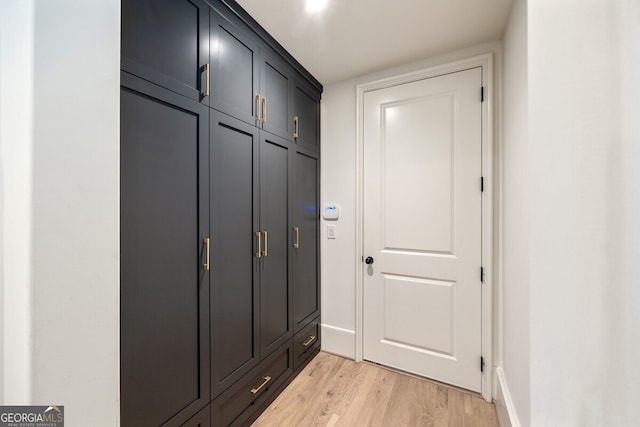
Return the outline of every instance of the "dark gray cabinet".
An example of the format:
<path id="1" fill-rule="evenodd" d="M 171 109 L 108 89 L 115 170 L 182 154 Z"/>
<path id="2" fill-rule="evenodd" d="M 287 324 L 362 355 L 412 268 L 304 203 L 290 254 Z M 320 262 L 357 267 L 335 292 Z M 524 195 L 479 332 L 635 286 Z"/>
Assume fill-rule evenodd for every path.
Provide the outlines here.
<path id="1" fill-rule="evenodd" d="M 123 70 L 194 100 L 208 103 L 208 99 L 205 95 L 207 74 L 206 67 L 209 62 L 209 5 L 201 0 L 149 0 L 143 1 L 123 0 L 121 5 L 122 9 L 122 27 L 121 64 Z"/>
<path id="2" fill-rule="evenodd" d="M 260 114 L 262 122 L 262 128 L 267 131 L 286 139 L 293 140 L 293 129 L 292 102 L 293 76 L 289 67 L 281 60 L 268 48 L 261 49 L 260 88 L 260 92 L 262 99 Z"/>
<path id="3" fill-rule="evenodd" d="M 301 80 L 296 80 L 294 85 L 293 100 L 294 130 L 293 132 L 294 140 L 299 144 L 315 151 L 319 151 L 320 131 L 320 93 L 315 90 Z"/>
<path id="4" fill-rule="evenodd" d="M 259 43 L 249 28 L 238 16 L 226 14 L 212 9 L 211 16 L 211 28 L 210 49 L 212 68 L 212 97 L 211 106 L 230 115 L 288 140 L 293 140 L 292 92 L 293 92 L 294 71 L 279 55 L 268 46 Z"/>
<path id="5" fill-rule="evenodd" d="M 212 65 L 211 74 L 211 106 L 241 120 L 254 125 L 258 124 L 258 117 L 261 106 L 261 100 L 259 96 L 259 78 L 260 64 L 258 43 L 238 17 L 234 15 L 223 16 L 218 10 L 212 9 L 210 24 L 210 61 Z"/>
<path id="6" fill-rule="evenodd" d="M 181 426 L 184 427 L 209 427 L 211 424 L 211 408 L 209 404 L 208 406 L 203 409 Z"/>
<path id="7" fill-rule="evenodd" d="M 211 110 L 211 205 L 210 218 L 212 230 L 211 309 L 212 399 L 254 367 L 260 361 L 259 342 L 259 299 L 260 259 L 256 257 L 257 245 L 253 236 L 260 229 L 259 216 L 259 129 L 217 111 Z"/>
<path id="8" fill-rule="evenodd" d="M 206 263 L 203 239 L 209 235 L 208 205 L 208 112 L 206 107 L 139 79 L 123 73 L 121 96 L 121 401 L 122 426 L 138 426 L 179 425 L 209 402 L 209 274 L 201 267 Z"/>
<path id="9" fill-rule="evenodd" d="M 319 263 L 318 265 L 319 239 L 319 162 L 316 154 L 310 151 L 295 150 L 294 159 L 294 170 L 292 206 L 293 215 L 292 228 L 293 235 L 292 242 L 292 259 L 293 311 L 294 331 L 297 332 L 320 314 Z"/>
<path id="10" fill-rule="evenodd" d="M 291 300 L 288 265 L 289 253 L 289 166 L 289 142 L 262 131 L 260 149 L 260 228 L 262 233 L 260 265 L 261 278 L 260 295 L 260 319 L 261 353 L 263 358 L 292 337 Z"/>
<path id="11" fill-rule="evenodd" d="M 245 425 L 256 418 L 319 349 L 319 103 L 322 86 L 287 53 L 233 0 L 122 0 L 121 191 L 121 416 L 123 426 L 212 426 Z"/>

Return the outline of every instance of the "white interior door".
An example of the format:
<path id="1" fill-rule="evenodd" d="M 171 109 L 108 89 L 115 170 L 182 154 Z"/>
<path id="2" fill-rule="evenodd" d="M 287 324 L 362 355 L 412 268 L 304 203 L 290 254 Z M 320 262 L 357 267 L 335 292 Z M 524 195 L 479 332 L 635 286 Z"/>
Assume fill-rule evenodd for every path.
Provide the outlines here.
<path id="1" fill-rule="evenodd" d="M 482 82 L 481 67 L 364 93 L 364 258 L 372 257 L 372 264 L 364 264 L 364 330 L 363 357 L 369 360 L 475 391 L 481 391 L 481 191 L 482 117 L 480 93 Z"/>

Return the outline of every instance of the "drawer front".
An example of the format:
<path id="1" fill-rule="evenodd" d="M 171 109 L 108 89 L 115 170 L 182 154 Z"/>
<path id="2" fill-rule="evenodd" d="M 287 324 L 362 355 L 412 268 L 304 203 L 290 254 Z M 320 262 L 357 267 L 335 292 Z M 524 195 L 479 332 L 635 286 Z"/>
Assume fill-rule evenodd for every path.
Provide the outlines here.
<path id="1" fill-rule="evenodd" d="M 297 368 L 320 347 L 320 327 L 319 318 L 317 318 L 311 322 L 307 326 L 294 336 L 293 342 L 294 352 L 294 370 Z"/>
<path id="2" fill-rule="evenodd" d="M 293 371 L 293 351 L 290 342 L 268 357 L 232 386 L 213 402 L 212 413 L 212 426 L 226 427 L 232 425 L 242 425 L 262 403 L 274 393 L 282 383 L 286 381 Z"/>
<path id="3" fill-rule="evenodd" d="M 210 427 L 210 412 L 211 408 L 209 404 L 208 406 L 203 409 L 193 417 L 181 426 L 183 427 Z"/>

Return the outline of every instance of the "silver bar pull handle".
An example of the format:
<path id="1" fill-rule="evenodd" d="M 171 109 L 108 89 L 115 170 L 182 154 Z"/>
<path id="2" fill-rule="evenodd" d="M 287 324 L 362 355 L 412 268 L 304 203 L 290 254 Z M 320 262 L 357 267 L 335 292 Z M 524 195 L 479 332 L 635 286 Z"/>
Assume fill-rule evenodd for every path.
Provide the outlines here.
<path id="1" fill-rule="evenodd" d="M 312 335 L 303 343 L 302 344 L 303 347 L 307 347 L 316 340 L 316 336 Z"/>
<path id="2" fill-rule="evenodd" d="M 268 98 L 264 97 L 262 99 L 262 121 L 263 123 L 267 123 L 267 99 Z"/>
<path id="3" fill-rule="evenodd" d="M 256 118 L 257 122 L 261 122 L 262 121 L 261 112 L 261 98 L 259 94 L 257 94 L 256 97 Z"/>
<path id="4" fill-rule="evenodd" d="M 205 247 L 206 256 L 206 260 L 203 266 L 203 270 L 205 271 L 209 271 L 210 269 L 210 237 L 209 239 L 208 237 L 203 239 Z"/>
<path id="5" fill-rule="evenodd" d="M 261 232 L 257 231 L 255 234 L 257 238 L 257 247 L 256 258 L 261 258 L 262 254 L 261 243 Z"/>
<path id="6" fill-rule="evenodd" d="M 209 65 L 208 63 L 204 65 L 204 71 L 206 74 L 206 82 L 205 89 L 203 94 L 204 98 L 210 96 L 210 63 Z"/>
<path id="7" fill-rule="evenodd" d="M 265 257 L 269 256 L 268 255 L 268 232 L 266 231 L 264 231 L 264 250 L 262 251 L 262 255 Z"/>
<path id="8" fill-rule="evenodd" d="M 250 390 L 251 393 L 255 395 L 256 394 L 270 382 L 272 378 L 271 376 L 265 376 L 261 379 L 263 379 L 263 382 L 257 387 Z"/>
<path id="9" fill-rule="evenodd" d="M 299 118 L 298 116 L 294 116 L 294 132 L 293 136 L 296 141 L 299 137 Z"/>
<path id="10" fill-rule="evenodd" d="M 295 238 L 295 243 L 293 243 L 293 247 L 296 249 L 300 248 L 299 247 L 299 227 L 294 227 L 293 230 Z"/>

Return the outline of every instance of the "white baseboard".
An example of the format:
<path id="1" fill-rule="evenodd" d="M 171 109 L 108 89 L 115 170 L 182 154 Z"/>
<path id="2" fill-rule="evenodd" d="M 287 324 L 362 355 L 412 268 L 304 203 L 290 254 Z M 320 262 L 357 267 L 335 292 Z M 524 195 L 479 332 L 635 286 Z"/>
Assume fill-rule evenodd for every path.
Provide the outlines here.
<path id="1" fill-rule="evenodd" d="M 500 366 L 495 369 L 497 388 L 497 392 L 495 398 L 495 405 L 498 417 L 500 427 L 521 427 L 509 389 L 503 369 Z"/>
<path id="2" fill-rule="evenodd" d="M 346 357 L 351 359 L 355 359 L 355 331 L 348 330 L 323 324 L 321 326 L 321 344 L 322 350 L 331 353 Z"/>

